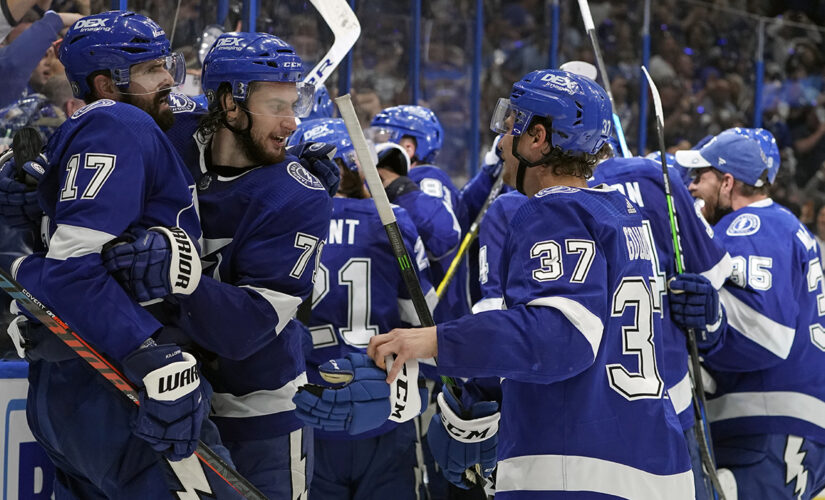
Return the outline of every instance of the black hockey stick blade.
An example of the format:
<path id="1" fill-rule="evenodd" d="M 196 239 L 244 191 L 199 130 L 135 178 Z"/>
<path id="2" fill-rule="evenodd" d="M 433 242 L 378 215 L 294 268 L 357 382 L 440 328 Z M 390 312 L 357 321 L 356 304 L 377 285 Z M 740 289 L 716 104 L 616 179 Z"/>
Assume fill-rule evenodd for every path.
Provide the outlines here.
<path id="1" fill-rule="evenodd" d="M 69 346 L 73 351 L 106 379 L 126 398 L 134 405 L 139 405 L 138 392 L 123 374 L 86 342 L 63 321 L 21 285 L 5 270 L 0 267 L 0 287 L 18 303 Z M 203 442 L 199 441 L 195 454 L 200 461 L 240 494 L 251 500 L 267 500 L 265 496 L 251 483 L 225 462 Z"/>

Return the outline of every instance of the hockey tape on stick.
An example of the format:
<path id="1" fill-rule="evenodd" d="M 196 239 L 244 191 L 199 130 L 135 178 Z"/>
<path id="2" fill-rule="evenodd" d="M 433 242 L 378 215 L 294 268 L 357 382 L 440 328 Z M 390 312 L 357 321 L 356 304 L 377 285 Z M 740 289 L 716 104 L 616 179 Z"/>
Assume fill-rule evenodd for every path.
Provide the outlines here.
<path id="1" fill-rule="evenodd" d="M 130 400 L 132 404 L 139 405 L 138 393 L 126 377 L 41 302 L 20 285 L 6 270 L 0 268 L 0 287 L 24 308 L 64 342 L 79 356 L 111 383 L 122 395 Z M 200 461 L 240 494 L 251 500 L 266 500 L 265 496 L 251 483 L 226 463 L 213 451 L 200 440 L 194 453 Z"/>
<path id="2" fill-rule="evenodd" d="M 633 157 L 626 144 L 623 130 L 618 116 L 615 112 L 616 108 L 609 79 L 600 48 L 597 35 L 592 17 L 587 0 L 578 0 L 579 7 L 585 27 L 586 31 L 590 37 L 599 71 L 602 80 L 602 84 L 608 96 L 613 112 L 613 120 L 623 157 Z"/>
<path id="3" fill-rule="evenodd" d="M 323 84 L 340 63 L 344 59 L 360 36 L 361 28 L 359 21 L 346 0 L 311 0 L 312 4 L 318 11 L 334 35 L 334 40 L 333 44 L 325 55 L 307 75 L 303 81 L 317 87 Z"/>
<path id="4" fill-rule="evenodd" d="M 438 405 L 441 412 L 440 417 L 445 429 L 451 436 L 454 440 L 464 443 L 474 443 L 483 441 L 495 435 L 499 429 L 500 412 L 495 412 L 494 414 L 469 420 L 463 419 L 454 412 L 445 399 L 442 391 L 437 396 Z"/>
<path id="5" fill-rule="evenodd" d="M 706 405 L 705 393 L 701 373 L 702 371 L 694 329 L 688 329 L 686 333 L 692 379 L 694 408 L 698 422 L 694 427 L 699 447 L 700 454 L 703 465 L 719 498 L 725 500 L 725 496 L 720 484 L 712 451 L 710 431 L 704 412 Z M 642 65 L 642 70 L 647 80 L 654 104 L 654 108 L 659 146 L 664 188 L 666 199 L 673 246 L 676 271 L 679 275 L 684 272 L 684 268 L 681 250 L 679 229 L 673 202 L 666 162 L 664 132 L 664 114 L 660 96 L 657 88 L 647 69 Z"/>

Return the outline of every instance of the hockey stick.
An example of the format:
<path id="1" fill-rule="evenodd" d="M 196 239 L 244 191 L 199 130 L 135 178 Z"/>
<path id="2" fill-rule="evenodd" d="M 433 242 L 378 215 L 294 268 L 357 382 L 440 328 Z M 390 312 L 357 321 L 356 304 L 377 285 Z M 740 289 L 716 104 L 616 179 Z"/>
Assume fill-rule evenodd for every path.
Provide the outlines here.
<path id="1" fill-rule="evenodd" d="M 116 368 L 97 352 L 64 322 L 24 288 L 5 270 L 0 267 L 0 287 L 46 327 L 56 335 L 80 357 L 105 378 L 126 398 L 135 405 L 139 405 L 138 393 L 132 384 Z M 266 500 L 265 496 L 253 485 L 225 462 L 203 442 L 199 441 L 195 454 L 199 460 L 216 474 L 238 493 L 251 500 Z"/>
<path id="2" fill-rule="evenodd" d="M 587 0 L 578 0 L 579 7 L 586 30 L 591 40 L 593 47 L 595 56 L 602 79 L 603 86 L 608 96 L 613 112 L 613 120 L 618 140 L 624 157 L 632 157 L 632 154 L 627 146 L 622 126 L 619 118 L 616 112 L 616 107 L 611 88 L 609 79 L 600 48 L 594 24 Z"/>
<path id="3" fill-rule="evenodd" d="M 380 218 L 388 237 L 393 253 L 399 264 L 402 276 L 420 321 L 422 327 L 436 326 L 434 322 L 403 239 L 372 155 L 369 152 L 368 146 L 349 94 L 335 98 L 336 104 L 343 119 L 357 156 L 361 168 L 364 172 L 365 178 Z M 465 471 L 465 476 L 474 485 L 483 485 L 485 481 L 480 471 L 480 465 L 476 463 L 476 467 Z M 455 380 L 450 377 L 442 376 L 441 378 L 447 388 L 456 386 Z"/>
<path id="4" fill-rule="evenodd" d="M 344 59 L 360 36 L 361 28 L 359 21 L 346 0 L 311 0 L 312 4 L 318 11 L 335 36 L 333 44 L 325 55 L 307 75 L 303 81 L 309 83 L 317 87 L 323 84 L 340 63 Z"/>
<path id="5" fill-rule="evenodd" d="M 499 194 L 503 185 L 503 181 L 502 176 L 503 172 L 503 168 L 491 189 L 489 194 L 476 218 L 473 222 L 463 240 L 444 277 L 438 286 L 436 292 L 439 300 L 443 297 L 447 287 L 454 277 L 461 260 L 471 244 L 478 234 L 480 224 L 487 210 L 491 204 Z"/>
<path id="6" fill-rule="evenodd" d="M 698 420 L 694 427 L 700 449 L 701 459 L 714 488 L 721 500 L 725 499 L 719 480 L 710 444 L 711 443 L 710 430 L 704 412 L 706 402 L 698 351 L 694 329 L 687 329 L 687 339 L 690 361 L 693 374 L 693 400 Z M 646 68 L 641 66 L 648 82 L 653 101 L 657 129 L 665 195 L 666 199 L 677 273 L 681 275 L 684 271 L 683 257 L 681 252 L 679 228 L 674 208 L 666 162 L 664 132 L 664 114 L 658 89 Z"/>

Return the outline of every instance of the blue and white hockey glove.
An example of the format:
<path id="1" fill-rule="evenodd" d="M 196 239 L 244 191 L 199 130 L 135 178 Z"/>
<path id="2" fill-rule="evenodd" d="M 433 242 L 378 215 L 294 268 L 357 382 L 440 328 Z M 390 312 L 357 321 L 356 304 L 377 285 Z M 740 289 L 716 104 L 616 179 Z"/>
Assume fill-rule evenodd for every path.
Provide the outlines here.
<path id="1" fill-rule="evenodd" d="M 701 333 L 697 337 L 697 344 L 700 349 L 708 349 L 714 345 L 723 330 L 722 326 L 726 323 L 726 317 L 724 309 L 720 303 L 718 291 L 714 288 L 708 279 L 698 274 L 685 273 L 672 278 L 669 283 L 669 295 L 671 318 L 680 327 L 684 329 L 692 328 Z"/>
<path id="2" fill-rule="evenodd" d="M 156 345 L 151 344 L 131 353 L 122 361 L 126 376 L 139 386 L 139 409 L 131 424 L 133 433 L 150 444 L 152 448 L 171 460 L 178 461 L 192 455 L 197 446 L 203 420 L 208 414 L 210 408 L 211 388 L 207 383 L 201 384 L 199 372 L 194 356 L 181 350 L 178 346 L 170 344 Z"/>
<path id="3" fill-rule="evenodd" d="M 319 366 L 321 377 L 334 386 L 329 388 L 311 384 L 303 385 L 293 398 L 296 408 L 296 415 L 308 425 L 328 431 L 347 431 L 351 436 L 378 428 L 389 420 L 403 422 L 412 419 L 426 409 L 426 389 L 418 385 L 417 362 L 405 366 L 404 374 L 399 376 L 390 386 L 386 382 L 387 373 L 381 369 L 364 353 L 349 353 L 347 357 L 332 360 Z"/>
<path id="4" fill-rule="evenodd" d="M 141 303 L 175 294 L 188 295 L 195 291 L 201 276 L 201 264 L 197 249 L 184 230 L 177 227 L 153 227 L 148 230 L 134 229 L 106 245 L 102 253 L 103 264 L 109 272 L 131 296 Z"/>
<path id="5" fill-rule="evenodd" d="M 334 145 L 318 142 L 306 142 L 286 148 L 287 153 L 298 157 L 301 164 L 321 182 L 331 196 L 333 196 L 337 193 L 340 182 L 340 173 L 338 165 L 333 159 L 337 149 Z"/>
<path id="6" fill-rule="evenodd" d="M 481 167 L 484 172 L 494 179 L 498 177 L 501 171 L 503 164 L 502 152 L 499 146 L 500 141 L 503 136 L 502 133 L 496 137 L 490 150 L 483 156 L 483 162 Z"/>
<path id="7" fill-rule="evenodd" d="M 20 226 L 40 223 L 43 213 L 38 203 L 36 187 L 37 183 L 46 171 L 41 162 L 46 160 L 41 156 L 37 161 L 26 162 L 23 167 L 26 182 L 19 182 L 14 160 L 11 159 L 0 166 L 0 213 L 9 225 Z"/>
<path id="8" fill-rule="evenodd" d="M 465 409 L 453 393 L 446 388 L 437 397 L 439 412 L 433 415 L 427 434 L 428 443 L 433 456 L 442 469 L 442 473 L 449 482 L 466 490 L 473 485 L 465 475 L 465 471 L 480 465 L 481 474 L 487 478 L 495 468 L 497 459 L 497 434 L 500 415 L 497 401 L 484 401 L 473 403 L 470 407 Z"/>

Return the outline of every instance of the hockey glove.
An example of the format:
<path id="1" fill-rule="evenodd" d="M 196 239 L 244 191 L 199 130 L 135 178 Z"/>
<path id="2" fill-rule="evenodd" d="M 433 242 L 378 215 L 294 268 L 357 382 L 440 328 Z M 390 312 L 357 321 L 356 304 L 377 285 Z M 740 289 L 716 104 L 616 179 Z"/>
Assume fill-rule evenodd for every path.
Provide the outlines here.
<path id="1" fill-rule="evenodd" d="M 340 182 L 340 173 L 338 165 L 333 159 L 337 149 L 334 145 L 318 142 L 305 142 L 287 148 L 287 153 L 296 156 L 299 160 L 302 166 L 315 176 L 323 185 L 332 197 L 337 193 Z"/>
<path id="2" fill-rule="evenodd" d="M 184 231 L 177 227 L 153 227 L 148 230 L 135 229 L 106 245 L 102 253 L 103 264 L 109 272 L 131 296 L 141 303 L 155 299 L 161 299 L 171 294 L 189 295 L 197 288 L 201 275 L 201 262 L 195 246 Z"/>
<path id="3" fill-rule="evenodd" d="M 483 401 L 474 403 L 466 410 L 452 392 L 446 388 L 437 397 L 439 412 L 433 415 L 427 434 L 428 443 L 433 456 L 442 469 L 442 473 L 448 481 L 457 486 L 467 490 L 472 485 L 465 475 L 465 471 L 479 464 L 484 477 L 489 477 L 496 465 L 497 434 L 500 415 L 497 401 Z"/>
<path id="4" fill-rule="evenodd" d="M 139 409 L 131 424 L 133 433 L 150 444 L 152 448 L 171 460 L 178 461 L 192 455 L 198 444 L 203 419 L 207 416 L 210 407 L 211 389 L 207 383 L 201 384 L 198 368 L 194 357 L 173 344 L 155 345 L 151 344 L 128 355 L 123 362 L 124 371 L 128 378 L 139 386 Z"/>
<path id="5" fill-rule="evenodd" d="M 685 273 L 672 278 L 669 283 L 669 295 L 671 318 L 682 329 L 694 329 L 703 333 L 697 336 L 697 344 L 700 349 L 708 349 L 716 343 L 726 321 L 726 315 L 720 302 L 718 292 L 712 285 L 708 279 L 698 274 Z"/>
<path id="6" fill-rule="evenodd" d="M 20 182 L 17 178 L 16 167 L 13 158 L 0 166 L 0 213 L 9 225 L 16 226 L 35 224 L 39 225 L 43 212 L 38 203 L 36 185 L 45 171 L 41 162 L 46 160 L 42 156 L 36 161 L 25 162 L 22 170 L 25 174 L 26 182 Z"/>
<path id="7" fill-rule="evenodd" d="M 363 353 L 349 353 L 347 357 L 332 360 L 319 366 L 319 372 L 326 381 L 335 385 L 329 388 L 311 384 L 303 385 L 293 399 L 296 407 L 296 415 L 308 425 L 328 431 L 345 431 L 352 436 L 378 428 L 391 418 L 396 421 L 406 421 L 398 418 L 402 413 L 407 420 L 409 414 L 418 415 L 421 411 L 421 404 L 407 412 L 398 411 L 399 401 L 406 402 L 402 399 L 390 395 L 405 392 L 406 386 L 403 387 L 396 382 L 391 386 L 386 383 L 387 373 L 376 366 L 372 360 Z M 426 388 L 417 388 L 417 374 L 413 374 L 419 398 L 426 403 Z"/>
<path id="8" fill-rule="evenodd" d="M 500 141 L 503 136 L 501 134 L 496 137 L 490 150 L 484 155 L 483 159 L 482 170 L 493 179 L 496 179 L 500 174 L 503 164 L 502 152 L 499 146 Z"/>
<path id="9" fill-rule="evenodd" d="M 391 203 L 395 203 L 396 200 L 404 194 L 420 190 L 420 189 L 417 183 L 407 176 L 400 176 L 387 185 L 385 189 L 388 198 Z"/>

